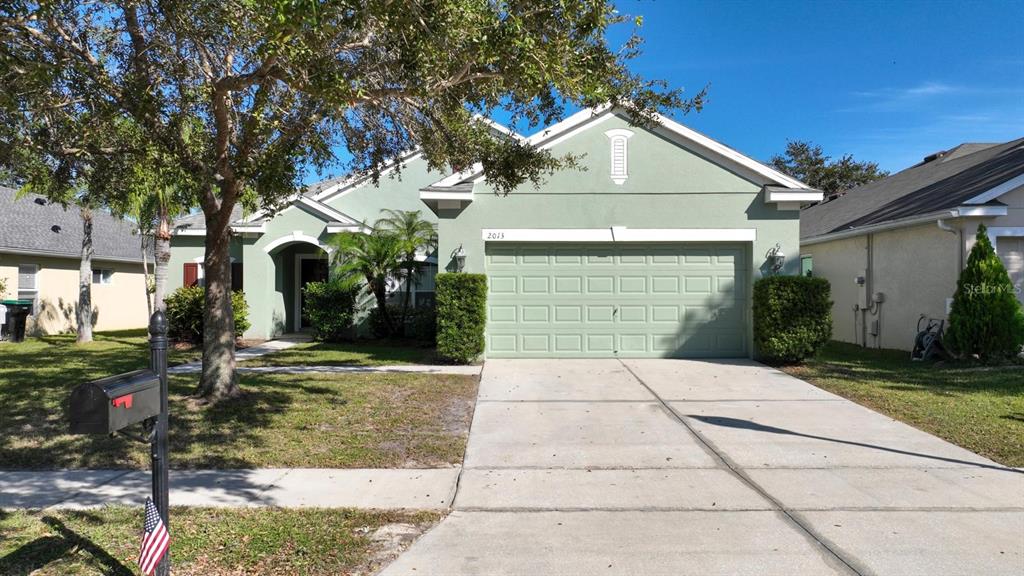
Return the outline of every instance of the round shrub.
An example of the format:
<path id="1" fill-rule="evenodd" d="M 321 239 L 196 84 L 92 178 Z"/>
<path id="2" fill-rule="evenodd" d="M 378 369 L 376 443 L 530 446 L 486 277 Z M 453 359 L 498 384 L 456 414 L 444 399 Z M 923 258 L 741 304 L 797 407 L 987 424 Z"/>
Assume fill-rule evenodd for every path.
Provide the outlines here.
<path id="1" fill-rule="evenodd" d="M 204 287 L 195 286 L 179 288 L 165 298 L 166 311 L 170 337 L 183 341 L 198 343 L 203 341 L 203 316 L 205 292 Z M 248 306 L 245 300 L 243 291 L 236 291 L 231 294 L 236 337 L 240 336 L 251 327 L 248 317 Z"/>
<path id="2" fill-rule="evenodd" d="M 401 317 L 401 307 L 394 304 L 387 304 L 387 310 L 391 325 L 387 322 L 379 307 L 375 307 L 370 310 L 368 318 L 371 333 L 373 337 L 380 339 L 403 336 L 403 330 L 399 325 Z"/>
<path id="3" fill-rule="evenodd" d="M 753 287 L 754 343 L 760 358 L 768 362 L 783 363 L 796 363 L 815 354 L 831 338 L 832 330 L 830 284 L 826 279 L 801 276 L 773 276 L 758 280 Z"/>
<path id="4" fill-rule="evenodd" d="M 487 276 L 482 274 L 454 273 L 441 273 L 436 276 L 437 328 L 437 350 L 440 356 L 453 362 L 469 363 L 477 359 L 485 350 L 486 305 L 487 293 Z"/>
<path id="5" fill-rule="evenodd" d="M 305 299 L 303 311 L 312 326 L 315 340 L 334 342 L 353 338 L 352 329 L 356 305 L 357 289 L 345 286 L 342 282 L 336 280 L 324 282 L 314 282 L 306 284 L 304 290 Z"/>

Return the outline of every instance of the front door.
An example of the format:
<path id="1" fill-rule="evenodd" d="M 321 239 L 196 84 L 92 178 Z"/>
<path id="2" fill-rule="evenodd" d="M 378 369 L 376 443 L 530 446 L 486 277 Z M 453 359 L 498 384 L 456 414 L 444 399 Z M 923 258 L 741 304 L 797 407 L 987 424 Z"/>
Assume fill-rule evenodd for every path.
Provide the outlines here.
<path id="1" fill-rule="evenodd" d="M 299 262 L 298 292 L 296 296 L 298 308 L 299 320 L 299 325 L 296 329 L 301 330 L 309 327 L 308 319 L 305 313 L 305 300 L 304 289 L 305 285 L 311 282 L 322 282 L 328 280 L 328 260 L 324 257 L 309 256 L 307 257 L 300 257 Z"/>

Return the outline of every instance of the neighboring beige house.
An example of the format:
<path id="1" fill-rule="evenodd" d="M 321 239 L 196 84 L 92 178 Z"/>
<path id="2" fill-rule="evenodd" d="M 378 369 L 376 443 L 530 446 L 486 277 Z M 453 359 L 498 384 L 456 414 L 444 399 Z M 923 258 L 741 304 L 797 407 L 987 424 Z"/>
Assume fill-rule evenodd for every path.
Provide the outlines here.
<path id="1" fill-rule="evenodd" d="M 77 208 L 47 202 L 43 197 L 29 194 L 17 200 L 14 189 L 0 187 L 0 279 L 5 280 L 7 291 L 0 299 L 25 299 L 34 301 L 34 310 L 28 321 L 28 331 L 37 335 L 74 331 L 79 281 L 79 270 L 82 235 L 82 222 Z M 115 330 L 145 327 L 148 321 L 140 237 L 133 233 L 133 225 L 101 211 L 95 211 L 93 233 L 94 245 L 92 299 L 95 330 Z"/>
<path id="2" fill-rule="evenodd" d="M 945 320 L 960 272 L 974 243 L 979 224 L 985 223 L 991 240 L 1009 272 L 1020 299 L 1024 298 L 1024 138 L 1001 144 L 965 144 L 927 157 L 919 164 L 881 180 L 853 189 L 838 198 L 803 209 L 801 220 L 801 258 L 804 271 L 831 281 L 833 300 L 833 337 L 837 340 L 885 348 L 911 350 L 920 316 Z"/>

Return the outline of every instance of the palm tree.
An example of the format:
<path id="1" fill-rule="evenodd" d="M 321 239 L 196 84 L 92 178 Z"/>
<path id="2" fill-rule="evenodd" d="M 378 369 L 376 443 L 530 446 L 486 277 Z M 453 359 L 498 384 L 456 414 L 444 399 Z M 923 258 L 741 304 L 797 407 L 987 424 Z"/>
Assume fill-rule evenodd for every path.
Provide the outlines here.
<path id="1" fill-rule="evenodd" d="M 353 288 L 365 283 L 365 288 L 375 297 L 382 319 L 390 335 L 395 333 L 395 326 L 387 309 L 387 291 L 388 281 L 392 279 L 400 280 L 403 276 L 404 246 L 399 236 L 384 230 L 373 230 L 368 233 L 354 232 L 343 232 L 332 237 L 329 242 L 333 248 L 332 267 L 332 278 L 342 282 L 343 286 Z"/>
<path id="2" fill-rule="evenodd" d="M 416 260 L 416 254 L 420 251 L 429 251 L 436 248 L 438 240 L 436 225 L 421 218 L 420 211 L 407 211 L 386 209 L 382 212 L 386 215 L 379 219 L 374 225 L 376 229 L 389 232 L 397 236 L 401 244 L 404 258 L 403 265 L 405 272 L 406 285 L 400 326 L 404 329 L 411 297 L 412 284 L 417 275 L 418 267 Z"/>

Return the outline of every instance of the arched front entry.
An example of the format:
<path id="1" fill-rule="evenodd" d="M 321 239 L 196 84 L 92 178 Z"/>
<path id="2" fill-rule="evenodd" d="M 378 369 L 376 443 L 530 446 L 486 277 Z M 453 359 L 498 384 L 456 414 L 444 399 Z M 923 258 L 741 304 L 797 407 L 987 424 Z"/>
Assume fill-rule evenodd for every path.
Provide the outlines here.
<path id="1" fill-rule="evenodd" d="M 303 288 L 307 283 L 327 280 L 331 248 L 312 237 L 296 233 L 278 239 L 266 246 L 264 250 L 272 259 L 275 272 L 274 290 L 281 305 L 284 316 L 281 323 L 285 331 L 298 332 L 309 329 L 309 325 L 303 314 L 304 295 Z"/>

